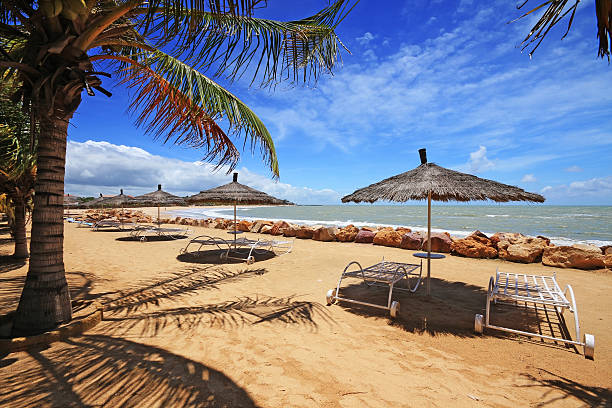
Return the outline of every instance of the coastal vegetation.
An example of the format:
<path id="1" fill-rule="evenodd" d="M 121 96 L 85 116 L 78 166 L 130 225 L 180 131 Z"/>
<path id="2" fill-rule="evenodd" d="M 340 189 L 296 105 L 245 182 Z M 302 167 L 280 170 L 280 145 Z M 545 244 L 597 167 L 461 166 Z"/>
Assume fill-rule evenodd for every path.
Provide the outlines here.
<path id="1" fill-rule="evenodd" d="M 4 209 L 8 213 L 12 232 L 15 241 L 14 258 L 27 258 L 29 254 L 26 236 L 26 209 L 31 206 L 36 176 L 36 139 L 32 137 L 32 133 L 30 129 L 30 118 L 23 113 L 21 104 L 9 100 L 10 89 L 15 85 L 14 81 L 4 77 L 0 87 L 0 194 L 4 194 Z"/>
<path id="2" fill-rule="evenodd" d="M 215 82 L 213 78 L 236 80 L 246 75 L 251 77 L 251 85 L 273 86 L 280 82 L 299 83 L 315 81 L 320 74 L 328 72 L 338 63 L 342 46 L 334 30 L 355 5 L 354 1 L 338 0 L 314 15 L 297 21 L 283 22 L 255 18 L 252 12 L 266 4 L 259 0 L 239 1 L 235 0 L 194 2 L 181 0 L 126 1 L 90 0 L 5 0 L 0 6 L 0 75 L 17 74 L 20 85 L 11 98 L 29 108 L 28 113 L 39 125 L 37 171 L 33 212 L 29 269 L 13 327 L 13 333 L 37 333 L 71 319 L 71 308 L 63 261 L 63 191 L 67 131 L 71 118 L 80 105 L 83 89 L 90 97 L 99 94 L 111 96 L 101 79 L 111 77 L 131 90 L 129 111 L 135 114 L 137 124 L 160 141 L 200 148 L 204 151 L 204 160 L 232 169 L 238 162 L 239 152 L 234 143 L 238 138 L 254 152 L 257 148 L 275 178 L 279 175 L 278 163 L 272 138 L 262 121 L 236 96 Z"/>

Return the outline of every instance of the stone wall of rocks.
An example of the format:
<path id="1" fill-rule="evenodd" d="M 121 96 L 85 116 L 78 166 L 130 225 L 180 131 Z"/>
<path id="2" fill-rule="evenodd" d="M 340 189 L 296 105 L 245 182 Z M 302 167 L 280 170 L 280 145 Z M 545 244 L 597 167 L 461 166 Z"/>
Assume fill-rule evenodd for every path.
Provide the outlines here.
<path id="1" fill-rule="evenodd" d="M 516 233 L 497 233 L 489 237 L 480 231 L 476 231 L 464 238 L 452 237 L 448 232 L 431 234 L 431 252 L 449 253 L 453 255 L 473 258 L 490 259 L 498 258 L 506 261 L 522 263 L 541 263 L 548 266 L 564 268 L 591 269 L 612 269 L 612 246 L 602 247 L 578 244 L 570 246 L 554 246 L 547 237 L 530 237 Z M 394 229 L 390 227 L 375 228 L 365 227 L 359 228 L 351 224 L 342 228 L 318 225 L 310 226 L 291 224 L 285 221 L 274 222 L 263 220 L 250 221 L 238 220 L 237 229 L 241 231 L 329 242 L 334 241 L 370 244 L 414 250 L 427 250 L 426 234 L 414 232 L 407 228 Z M 234 229 L 233 220 L 218 218 L 211 218 L 199 220 L 177 217 L 172 219 L 163 219 L 161 223 L 187 225 L 229 230 Z"/>
<path id="2" fill-rule="evenodd" d="M 92 222 L 107 220 L 140 223 L 149 223 L 153 222 L 152 217 L 141 211 L 121 209 L 110 209 L 108 210 L 88 210 L 85 212 L 78 215 L 74 216 L 75 219 L 83 221 Z"/>

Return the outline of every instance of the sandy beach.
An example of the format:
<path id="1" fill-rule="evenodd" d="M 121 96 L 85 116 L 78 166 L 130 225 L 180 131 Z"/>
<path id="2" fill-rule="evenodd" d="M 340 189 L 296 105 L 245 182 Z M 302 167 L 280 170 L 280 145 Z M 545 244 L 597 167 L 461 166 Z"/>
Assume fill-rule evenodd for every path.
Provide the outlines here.
<path id="1" fill-rule="evenodd" d="M 426 298 L 424 287 L 413 294 L 395 293 L 401 304 L 401 315 L 393 321 L 385 311 L 345 304 L 326 306 L 325 293 L 335 285 L 345 265 L 355 260 L 366 266 L 384 259 L 414 263 L 413 251 L 365 244 L 295 240 L 291 254 L 273 257 L 258 257 L 254 264 L 219 261 L 218 251 L 197 259 L 177 256 L 188 240 L 138 242 L 125 240 L 128 232 L 93 231 L 66 222 L 64 248 L 66 271 L 73 299 L 97 300 L 105 305 L 104 320 L 86 334 L 42 349 L 0 356 L 0 407 L 65 407 L 80 406 L 185 407 L 190 406 L 333 407 L 491 406 L 496 407 L 539 406 L 563 407 L 612 406 L 612 296 L 612 276 L 609 272 L 551 268 L 542 265 L 450 257 L 432 262 L 432 298 Z M 585 360 L 582 351 L 545 341 L 487 331 L 482 337 L 473 333 L 474 314 L 483 312 L 488 281 L 498 268 L 511 273 L 555 274 L 560 285 L 572 284 L 577 299 L 582 330 L 596 335 L 595 361 Z M 28 265 L 5 260 L 13 249 L 6 230 L 0 238 L 0 309 L 3 314 L 15 309 Z M 385 302 L 385 289 L 367 289 L 357 281 L 348 290 L 371 301 Z M 228 232 L 191 226 L 193 236 L 204 234 L 229 238 Z M 502 309 L 495 317 L 508 325 L 520 317 L 516 311 Z M 573 331 L 573 318 L 567 313 L 568 325 Z M 255 239 L 259 234 L 245 233 Z"/>

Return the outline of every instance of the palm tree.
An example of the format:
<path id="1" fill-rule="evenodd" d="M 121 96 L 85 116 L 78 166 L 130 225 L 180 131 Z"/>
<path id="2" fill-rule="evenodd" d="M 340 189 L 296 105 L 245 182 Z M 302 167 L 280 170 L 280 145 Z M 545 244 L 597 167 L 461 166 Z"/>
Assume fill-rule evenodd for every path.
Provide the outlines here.
<path id="1" fill-rule="evenodd" d="M 30 130 L 30 120 L 21 110 L 21 106 L 7 99 L 8 90 L 14 83 L 7 78 L 3 78 L 4 81 L 0 85 L 0 193 L 6 194 L 7 203 L 11 208 L 13 216 L 12 228 L 15 241 L 14 257 L 25 258 L 29 257 L 26 236 L 26 208 L 34 192 L 34 186 L 36 171 L 36 154 Z"/>
<path id="2" fill-rule="evenodd" d="M 359 0 L 337 0 L 313 16 L 297 21 L 283 22 L 254 18 L 253 12 L 266 4 L 260 0 L 3 0 L 0 4 L 0 74 L 6 71 L 17 72 L 23 85 L 14 96 L 31 108 L 30 113 L 39 125 L 37 170 L 32 227 L 29 268 L 13 327 L 13 334 L 39 332 L 71 319 L 70 299 L 64 273 L 62 211 L 67 127 L 81 100 L 81 93 L 111 95 L 103 86 L 100 78 L 114 76 L 132 90 L 130 110 L 136 113 L 137 124 L 164 142 L 188 145 L 205 149 L 205 160 L 234 168 L 239 158 L 239 153 L 232 140 L 240 137 L 254 151 L 257 147 L 274 176 L 278 178 L 278 165 L 272 138 L 261 120 L 238 98 L 210 78 L 223 77 L 233 81 L 246 75 L 254 83 L 272 87 L 282 80 L 293 83 L 313 81 L 323 72 L 329 72 L 338 63 L 342 45 L 335 33 L 335 28 Z M 224 119 L 227 131 L 221 127 Z"/>
<path id="3" fill-rule="evenodd" d="M 535 24 L 523 41 L 523 49 L 533 45 L 533 47 L 529 54 L 531 56 L 541 43 L 551 29 L 569 15 L 569 19 L 567 29 L 562 38 L 566 36 L 571 28 L 576 10 L 581 0 L 545 0 L 536 7 L 525 13 L 517 19 L 522 18 L 545 7 L 544 12 L 540 18 Z M 599 40 L 598 57 L 607 56 L 608 61 L 610 61 L 610 52 L 612 52 L 612 0 L 595 0 L 595 8 L 597 24 L 597 36 Z M 522 9 L 530 0 L 526 0 L 517 8 Z M 572 2 L 574 3 L 567 7 Z"/>

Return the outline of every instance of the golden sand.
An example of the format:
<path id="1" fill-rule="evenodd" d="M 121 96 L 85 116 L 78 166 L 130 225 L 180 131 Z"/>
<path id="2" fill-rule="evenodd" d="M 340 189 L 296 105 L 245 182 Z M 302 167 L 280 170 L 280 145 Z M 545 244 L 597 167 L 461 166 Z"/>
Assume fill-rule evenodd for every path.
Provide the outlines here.
<path id="1" fill-rule="evenodd" d="M 253 264 L 220 262 L 216 252 L 198 262 L 177 256 L 188 240 L 137 242 L 124 240 L 128 232 L 96 232 L 67 223 L 65 227 L 65 265 L 73 299 L 97 299 L 106 305 L 105 320 L 83 336 L 51 345 L 48 349 L 16 353 L 0 357 L 0 407 L 131 406 L 135 407 L 206 406 L 322 407 L 499 406 L 504 407 L 541 406 L 567 407 L 612 405 L 612 274 L 604 272 L 549 268 L 539 264 L 524 265 L 497 260 L 481 260 L 453 257 L 432 261 L 433 281 L 431 300 L 426 298 L 424 288 L 413 294 L 396 293 L 402 307 L 399 319 L 391 320 L 386 311 L 343 304 L 325 306 L 325 291 L 335 286 L 344 267 L 355 259 L 365 267 L 384 259 L 417 263 L 412 251 L 364 244 L 296 240 L 291 254 L 258 260 Z M 555 343 L 491 332 L 479 337 L 473 333 L 474 314 L 483 312 L 488 281 L 497 268 L 513 273 L 556 274 L 559 285 L 572 284 L 577 299 L 582 330 L 596 335 L 595 362 L 584 359 L 581 352 Z M 0 312 L 14 309 L 28 265 L 8 264 L 4 257 L 0 269 Z M 353 286 L 352 293 L 375 302 L 385 302 L 386 290 Z M 191 227 L 194 233 L 230 237 L 225 231 Z M 12 243 L 0 239 L 0 256 L 12 253 Z M 513 310 L 497 314 L 506 323 L 517 316 Z M 566 313 L 569 328 L 573 331 L 573 317 Z M 271 237 L 247 233 L 246 237 Z"/>

